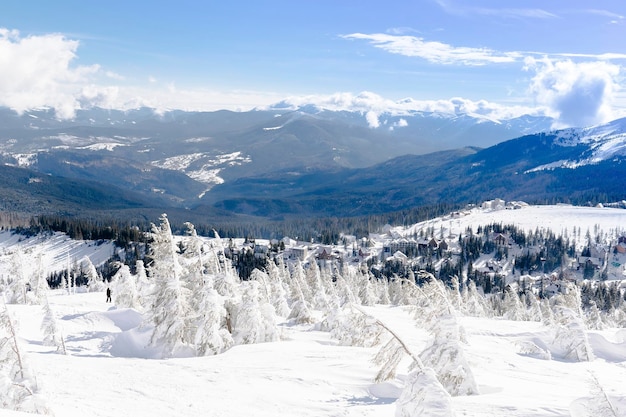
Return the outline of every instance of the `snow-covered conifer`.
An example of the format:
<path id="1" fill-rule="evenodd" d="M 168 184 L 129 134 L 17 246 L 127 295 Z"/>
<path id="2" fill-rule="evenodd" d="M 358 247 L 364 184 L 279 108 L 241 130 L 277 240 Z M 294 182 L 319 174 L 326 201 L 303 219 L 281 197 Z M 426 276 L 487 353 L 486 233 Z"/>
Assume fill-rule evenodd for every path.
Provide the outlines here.
<path id="1" fill-rule="evenodd" d="M 43 262 L 43 256 L 40 252 L 36 257 L 35 262 L 35 267 L 30 279 L 30 302 L 37 304 L 42 304 L 46 302 L 49 289 L 49 285 L 45 276 L 45 270 Z"/>
<path id="2" fill-rule="evenodd" d="M 457 323 L 455 310 L 449 300 L 448 294 L 442 282 L 431 276 L 429 281 L 423 285 L 419 303 L 422 307 L 421 312 L 419 309 L 417 315 L 425 318 L 429 332 L 432 338 L 428 346 L 420 353 L 420 358 L 425 366 L 433 369 L 444 388 L 453 396 L 478 394 L 479 390 L 470 367 L 464 355 L 463 344 L 465 340 L 464 329 Z"/>
<path id="3" fill-rule="evenodd" d="M 502 304 L 503 314 L 503 318 L 508 320 L 519 321 L 524 321 L 526 318 L 526 307 L 522 303 L 515 289 L 509 286 L 508 285 L 504 292 L 504 299 Z"/>
<path id="4" fill-rule="evenodd" d="M 56 347 L 58 353 L 67 354 L 64 338 L 55 316 L 46 298 L 44 302 L 43 309 L 44 313 L 41 326 L 43 333 L 43 345 Z"/>
<path id="5" fill-rule="evenodd" d="M 131 308 L 140 311 L 144 310 L 141 304 L 139 294 L 137 290 L 136 277 L 131 274 L 130 269 L 127 265 L 121 265 L 111 281 L 115 283 L 115 287 L 113 291 L 114 301 L 115 305 L 119 308 Z"/>
<path id="6" fill-rule="evenodd" d="M 29 281 L 25 269 L 24 258 L 22 252 L 18 250 L 11 256 L 9 273 L 10 273 L 9 283 L 8 300 L 7 302 L 11 304 L 26 304 L 28 301 L 28 295 L 27 297 Z"/>
<path id="7" fill-rule="evenodd" d="M 89 292 L 100 292 L 105 291 L 106 287 L 101 276 L 98 273 L 95 267 L 89 257 L 85 256 L 81 261 L 81 267 L 85 274 L 87 278 L 87 287 Z"/>
<path id="8" fill-rule="evenodd" d="M 343 308 L 337 307 L 330 311 L 323 322 L 323 327 L 328 330 L 333 338 L 338 340 L 339 344 L 350 346 L 370 347 L 378 345 L 382 336 L 383 328 L 375 322 L 372 318 L 353 308 L 353 304 L 347 304 Z"/>
<path id="9" fill-rule="evenodd" d="M 590 300 L 590 305 L 588 309 L 584 318 L 587 329 L 597 330 L 601 330 L 606 328 L 602 315 L 595 302 Z"/>
<path id="10" fill-rule="evenodd" d="M 277 341 L 279 338 L 279 334 L 276 317 L 273 307 L 268 303 L 261 303 L 259 293 L 259 282 L 255 281 L 247 281 L 242 283 L 244 288 L 242 294 L 241 301 L 234 310 L 232 321 L 233 330 L 232 334 L 235 344 L 247 344 Z"/>
<path id="11" fill-rule="evenodd" d="M 271 303 L 274 307 L 276 314 L 280 317 L 286 318 L 290 314 L 290 310 L 287 299 L 287 292 L 284 285 L 281 271 L 279 270 L 279 266 L 272 261 L 269 261 L 267 267 L 267 277 L 269 285 L 271 289 Z"/>
<path id="12" fill-rule="evenodd" d="M 41 393 L 35 377 L 27 362 L 27 359 L 19 346 L 16 327 L 5 307 L 0 313 L 0 407 L 7 409 L 37 414 L 51 414 Z"/>
<path id="13" fill-rule="evenodd" d="M 152 227 L 149 255 L 152 260 L 148 270 L 154 282 L 154 292 L 152 299 L 151 319 L 154 329 L 150 341 L 152 345 L 161 347 L 163 357 L 170 357 L 176 354 L 177 350 L 188 347 L 193 344 L 192 329 L 189 323 L 189 291 L 182 284 L 180 278 L 183 272 L 182 268 L 179 263 L 175 244 L 167 217 L 164 213 L 160 219 L 160 225 Z"/>
<path id="14" fill-rule="evenodd" d="M 474 281 L 470 280 L 464 288 L 462 292 L 462 312 L 466 315 L 474 317 L 484 317 L 488 315 L 488 311 L 487 304 L 483 296 L 478 291 Z"/>
<path id="15" fill-rule="evenodd" d="M 455 414 L 453 410 L 450 396 L 439 382 L 435 373 L 432 369 L 427 368 L 425 369 L 412 371 L 408 376 L 401 394 L 396 403 L 396 408 L 395 417 L 454 417 Z"/>
<path id="16" fill-rule="evenodd" d="M 588 338 L 582 318 L 572 309 L 565 307 L 557 307 L 557 320 L 553 342 L 554 347 L 558 350 L 565 359 L 579 362 L 594 361 L 594 356 L 590 346 Z"/>
<path id="17" fill-rule="evenodd" d="M 200 356 L 215 355 L 223 352 L 230 348 L 234 343 L 226 322 L 227 312 L 224 305 L 224 300 L 213 287 L 209 279 L 201 290 L 198 299 L 198 316 L 196 319 L 196 329 L 195 342 L 197 354 Z"/>

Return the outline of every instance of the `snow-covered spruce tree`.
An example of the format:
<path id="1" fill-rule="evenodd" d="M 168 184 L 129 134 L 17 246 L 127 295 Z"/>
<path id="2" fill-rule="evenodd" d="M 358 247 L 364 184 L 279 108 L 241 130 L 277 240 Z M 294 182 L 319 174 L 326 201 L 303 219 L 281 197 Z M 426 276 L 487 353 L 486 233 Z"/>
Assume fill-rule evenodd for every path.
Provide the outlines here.
<path id="1" fill-rule="evenodd" d="M 585 315 L 584 319 L 586 328 L 594 330 L 602 330 L 606 328 L 605 322 L 599 309 L 594 301 L 590 301 L 590 304 Z"/>
<path id="2" fill-rule="evenodd" d="M 422 369 L 411 372 L 408 376 L 403 390 L 400 396 L 396 402 L 396 408 L 395 417 L 454 417 L 455 415 L 452 405 L 450 396 L 439 382 L 433 370 L 429 368 Z"/>
<path id="3" fill-rule="evenodd" d="M 337 271 L 336 270 L 335 275 L 337 294 L 339 301 L 339 307 L 347 304 L 357 304 L 360 302 L 354 293 L 349 283 L 344 278 L 342 274 Z"/>
<path id="4" fill-rule="evenodd" d="M 463 289 L 462 294 L 462 304 L 461 302 L 462 311 L 465 315 L 475 317 L 487 317 L 489 309 L 483 296 L 478 291 L 474 281 L 470 280 Z"/>
<path id="5" fill-rule="evenodd" d="M 98 273 L 95 267 L 89 257 L 85 256 L 80 262 L 82 271 L 83 271 L 87 278 L 87 287 L 89 292 L 103 292 L 106 288 L 102 278 Z"/>
<path id="6" fill-rule="evenodd" d="M 42 304 L 46 302 L 49 289 L 49 285 L 45 276 L 45 270 L 43 262 L 43 253 L 36 254 L 34 269 L 30 278 L 30 286 L 31 290 L 29 293 L 29 301 L 34 304 Z"/>
<path id="7" fill-rule="evenodd" d="M 426 368 L 420 359 L 408 346 L 397 333 L 380 320 L 370 316 L 358 306 L 353 307 L 373 320 L 391 336 L 390 341 L 381 348 L 373 361 L 382 366 L 376 378 L 378 383 L 395 377 L 397 367 L 404 355 L 408 355 L 412 360 L 411 371 L 406 380 L 404 388 L 396 403 L 395 417 L 454 417 L 450 394 L 444 388 L 431 368 Z"/>
<path id="8" fill-rule="evenodd" d="M 573 310 L 567 307 L 561 306 L 557 306 L 556 322 L 554 332 L 553 346 L 558 350 L 565 359 L 578 362 L 593 361 L 594 357 L 588 338 L 582 318 Z"/>
<path id="9" fill-rule="evenodd" d="M 425 306 L 423 312 L 427 325 L 427 329 L 433 338 L 428 346 L 419 354 L 424 366 L 433 368 L 444 389 L 453 396 L 478 394 L 479 390 L 468 362 L 465 357 L 462 343 L 466 341 L 463 329 L 457 322 L 454 309 L 449 301 L 445 288 L 442 282 L 431 277 L 430 281 L 422 286 Z"/>
<path id="10" fill-rule="evenodd" d="M 198 356 L 202 356 L 215 355 L 223 352 L 230 348 L 234 343 L 232 336 L 229 331 L 226 318 L 228 313 L 225 308 L 224 298 L 213 288 L 212 276 L 206 275 L 203 287 L 198 294 L 197 311 L 198 316 L 195 319 L 195 323 L 196 333 L 195 338 L 196 352 Z"/>
<path id="11" fill-rule="evenodd" d="M 137 260 L 135 266 L 136 273 L 136 277 L 137 291 L 141 300 L 149 299 L 152 292 L 151 282 L 148 278 L 147 274 L 143 260 Z"/>
<path id="12" fill-rule="evenodd" d="M 150 341 L 151 345 L 161 347 L 163 357 L 172 357 L 181 349 L 189 348 L 193 344 L 195 335 L 190 324 L 189 290 L 182 285 L 181 278 L 183 271 L 178 261 L 178 255 L 167 216 L 163 214 L 160 219 L 160 226 L 152 225 L 151 238 L 149 249 L 149 256 L 151 260 L 149 267 L 149 272 L 154 284 L 154 290 L 150 314 L 154 329 Z"/>
<path id="13" fill-rule="evenodd" d="M 27 296 L 29 281 L 26 274 L 23 256 L 22 252 L 18 250 L 12 254 L 10 261 L 9 274 L 8 303 L 13 304 L 26 304 L 28 300 Z"/>
<path id="14" fill-rule="evenodd" d="M 371 347 L 379 344 L 383 330 L 383 328 L 371 317 L 354 308 L 353 304 L 346 304 L 343 308 L 337 307 L 331 310 L 323 321 L 323 328 L 329 331 L 332 337 L 338 341 L 340 345 L 351 346 Z"/>
<path id="15" fill-rule="evenodd" d="M 358 294 L 360 301 L 362 305 L 370 306 L 375 304 L 379 301 L 375 291 L 375 289 L 371 282 L 371 275 L 367 272 L 362 271 L 358 271 L 355 275 L 356 281 L 358 288 Z"/>
<path id="16" fill-rule="evenodd" d="M 249 344 L 276 341 L 279 339 L 279 334 L 275 312 L 272 305 L 264 302 L 260 302 L 259 287 L 259 281 L 246 281 L 242 283 L 243 289 L 241 301 L 235 308 L 232 320 L 232 324 L 233 328 L 232 335 L 235 344 Z"/>
<path id="17" fill-rule="evenodd" d="M 522 303 L 518 295 L 516 289 L 510 286 L 506 286 L 504 293 L 504 298 L 502 304 L 503 314 L 503 318 L 507 320 L 518 321 L 526 321 L 526 307 Z"/>
<path id="18" fill-rule="evenodd" d="M 40 391 L 37 381 L 27 363 L 26 357 L 19 347 L 16 327 L 5 306 L 0 312 L 0 407 L 7 409 L 37 414 L 51 414 Z"/>
<path id="19" fill-rule="evenodd" d="M 300 288 L 300 280 L 296 277 L 292 276 L 291 289 L 291 310 L 289 315 L 287 318 L 297 324 L 311 324 L 317 322 L 309 306 L 309 303 L 305 297 L 302 290 Z M 294 275 L 298 273 L 295 271 Z"/>
<path id="20" fill-rule="evenodd" d="M 552 326 L 556 323 L 556 319 L 549 299 L 543 298 L 539 303 L 541 314 L 541 322 L 546 326 Z"/>
<path id="21" fill-rule="evenodd" d="M 297 260 L 291 271 L 290 288 L 290 297 L 293 301 L 298 300 L 301 295 L 308 309 L 312 308 L 313 295 L 309 286 L 307 282 L 305 273 L 304 268 L 300 260 Z"/>
<path id="22" fill-rule="evenodd" d="M 311 304 L 311 308 L 324 311 L 328 311 L 330 307 L 326 289 L 321 278 L 321 273 L 316 261 L 311 261 L 305 275 L 307 284 L 310 289 L 312 295 Z"/>
<path id="23" fill-rule="evenodd" d="M 267 263 L 267 274 L 268 284 L 271 289 L 271 299 L 270 301 L 279 317 L 285 318 L 290 314 L 290 310 L 287 298 L 287 293 L 282 277 L 283 275 L 279 269 L 279 266 L 272 261 Z"/>
<path id="24" fill-rule="evenodd" d="M 49 304 L 47 298 L 43 305 L 43 310 L 44 314 L 42 320 L 41 329 L 43 333 L 43 345 L 56 347 L 56 351 L 61 354 L 67 354 L 64 338 L 55 316 Z"/>
<path id="25" fill-rule="evenodd" d="M 184 278 L 186 287 L 194 294 L 203 287 L 204 281 L 205 268 L 204 263 L 203 244 L 198 236 L 194 225 L 187 221 L 185 224 L 186 229 L 185 231 L 186 237 L 183 242 L 184 250 L 181 260 L 186 271 Z M 192 309 L 196 308 L 192 301 Z"/>
<path id="26" fill-rule="evenodd" d="M 115 283 L 115 287 L 113 290 L 114 303 L 119 308 L 131 308 L 142 312 L 143 307 L 140 301 L 140 297 L 137 290 L 136 277 L 131 274 L 130 268 L 126 265 L 122 264 L 111 281 Z"/>
<path id="27" fill-rule="evenodd" d="M 271 303 L 272 297 L 272 289 L 269 283 L 269 278 L 268 274 L 256 268 L 252 270 L 249 279 L 251 281 L 257 281 L 259 284 L 259 296 L 262 302 Z"/>

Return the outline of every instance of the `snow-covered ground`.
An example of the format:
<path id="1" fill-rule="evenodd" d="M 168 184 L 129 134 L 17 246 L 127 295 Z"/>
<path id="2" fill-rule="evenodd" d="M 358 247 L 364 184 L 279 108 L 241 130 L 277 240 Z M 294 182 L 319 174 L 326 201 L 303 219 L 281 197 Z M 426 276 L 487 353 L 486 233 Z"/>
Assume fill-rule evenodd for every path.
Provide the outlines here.
<path id="1" fill-rule="evenodd" d="M 62 233 L 45 234 L 29 237 L 3 230 L 0 234 L 0 279 L 9 274 L 14 253 L 20 253 L 24 259 L 23 266 L 27 275 L 32 274 L 37 265 L 36 259 L 41 255 L 46 275 L 50 273 L 70 269 L 74 263 L 79 262 L 86 257 L 95 265 L 101 265 L 114 255 L 116 249 L 111 241 L 96 241 L 74 240 Z"/>
<path id="2" fill-rule="evenodd" d="M 40 306 L 7 305 L 10 316 L 19 323 L 19 343 L 37 379 L 49 409 L 57 416 L 219 416 L 238 417 L 261 416 L 284 417 L 301 416 L 393 416 L 408 370 L 404 362 L 400 365 L 396 380 L 380 383 L 373 382 L 379 368 L 371 361 L 378 348 L 339 346 L 327 333 L 316 330 L 313 325 L 282 325 L 282 340 L 277 342 L 235 346 L 221 355 L 163 360 L 142 358 L 150 331 L 133 330 L 141 321 L 140 314 L 131 309 L 119 309 L 105 302 L 104 293 L 81 293 L 68 295 L 58 290 L 49 295 L 49 302 L 64 332 L 69 355 L 56 354 L 54 348 L 43 346 L 41 326 L 43 313 Z M 465 327 L 468 343 L 463 348 L 480 390 L 480 395 L 453 397 L 452 404 L 457 416 L 506 416 L 519 417 L 542 416 L 588 416 L 585 406 L 594 395 L 592 377 L 596 378 L 620 416 L 626 415 L 626 395 L 623 384 L 626 379 L 626 329 L 614 329 L 588 332 L 595 359 L 591 362 L 571 362 L 554 357 L 550 361 L 524 352 L 520 342 L 531 341 L 540 347 L 549 344 L 550 330 L 540 323 L 496 319 L 461 317 L 458 322 Z M 406 340 L 417 353 L 425 347 L 429 336 L 413 318 L 413 311 L 407 307 L 379 306 L 366 308 L 368 312 L 386 323 Z"/>
<path id="3" fill-rule="evenodd" d="M 25 362 L 32 370 L 47 406 L 56 416 L 211 416 L 248 417 L 252 416 L 379 417 L 396 415 L 398 402 L 409 376 L 408 358 L 402 360 L 395 378 L 386 382 L 374 382 L 380 367 L 371 361 L 381 346 L 363 347 L 342 345 L 316 324 L 296 324 L 279 318 L 280 341 L 235 346 L 215 356 L 162 359 L 149 342 L 153 326 L 138 311 L 106 303 L 104 292 L 66 294 L 66 290 L 52 290 L 47 298 L 64 338 L 68 355 L 58 354 L 55 347 L 46 346 L 41 325 L 45 313 L 40 305 L 6 304 L 9 315 L 18 326 L 18 342 Z M 479 394 L 451 397 L 451 404 L 456 416 L 570 417 L 626 416 L 626 329 L 585 330 L 594 358 L 588 362 L 574 362 L 567 359 L 555 341 L 555 328 L 535 321 L 512 321 L 501 318 L 470 317 L 457 312 L 457 321 L 465 330 L 464 356 L 475 379 Z M 477 210 L 424 223 L 396 232 L 413 233 L 424 227 L 445 228 L 444 234 L 458 233 L 468 227 L 493 223 L 514 224 L 525 230 L 548 227 L 556 232 L 581 227 L 583 240 L 586 229 L 617 230 L 626 224 L 626 210 L 555 206 L 549 207 L 528 207 L 518 210 Z M 109 257 L 114 247 L 69 239 L 56 233 L 52 239 L 37 237 L 31 239 L 0 232 L 0 260 L 8 260 L 17 247 L 26 254 L 45 253 L 49 269 L 66 267 L 68 258 L 90 257 L 95 265 Z M 433 338 L 425 329 L 426 313 L 416 307 L 380 305 L 361 307 L 401 336 L 413 352 L 421 353 Z M 0 409 L 0 416 L 28 415 Z M 433 416 L 441 416 L 440 409 L 431 409 Z"/>
<path id="4" fill-rule="evenodd" d="M 534 206 L 528 205 L 518 209 L 488 209 L 476 208 L 422 222 L 407 228 L 394 228 L 399 233 L 409 236 L 416 233 L 425 228 L 432 227 L 437 235 L 442 231 L 445 238 L 451 235 L 457 236 L 469 227 L 473 227 L 475 233 L 476 227 L 492 224 L 512 225 L 526 232 L 538 230 L 550 230 L 557 235 L 574 237 L 574 228 L 582 233 L 578 235 L 578 243 L 584 243 L 587 230 L 593 237 L 596 229 L 612 236 L 626 234 L 626 210 L 614 208 L 588 207 L 565 205 L 554 205 Z"/>

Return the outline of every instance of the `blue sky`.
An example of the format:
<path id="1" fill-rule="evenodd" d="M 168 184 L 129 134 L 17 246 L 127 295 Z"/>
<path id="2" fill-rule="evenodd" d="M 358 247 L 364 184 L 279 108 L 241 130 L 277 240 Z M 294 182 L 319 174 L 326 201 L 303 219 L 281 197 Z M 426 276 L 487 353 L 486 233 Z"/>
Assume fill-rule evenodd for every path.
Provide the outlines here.
<path id="1" fill-rule="evenodd" d="M 145 105 L 161 109 L 213 110 L 223 108 L 243 110 L 284 100 L 293 105 L 312 102 L 329 107 L 380 111 L 434 110 L 475 112 L 499 119 L 525 113 L 543 113 L 557 116 L 563 125 L 588 125 L 625 115 L 626 99 L 622 67 L 626 62 L 626 3 L 615 1 L 554 0 L 550 1 L 452 0 L 380 1 L 177 1 L 59 1 L 10 1 L 0 7 L 0 103 L 20 111 L 41 106 L 55 107 L 59 117 L 71 117 L 75 109 L 94 105 L 117 108 L 128 108 Z"/>

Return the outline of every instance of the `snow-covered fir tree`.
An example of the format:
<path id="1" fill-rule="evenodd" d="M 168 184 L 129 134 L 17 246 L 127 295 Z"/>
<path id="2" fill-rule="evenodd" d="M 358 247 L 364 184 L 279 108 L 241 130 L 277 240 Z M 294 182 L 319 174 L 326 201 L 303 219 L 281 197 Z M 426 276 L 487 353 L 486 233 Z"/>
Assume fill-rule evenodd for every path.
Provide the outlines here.
<path id="1" fill-rule="evenodd" d="M 0 407 L 12 410 L 36 414 L 51 414 L 41 393 L 35 377 L 24 353 L 20 348 L 15 325 L 6 308 L 0 309 Z"/>
<path id="2" fill-rule="evenodd" d="M 100 292 L 105 291 L 106 287 L 101 276 L 98 273 L 95 267 L 89 257 L 85 256 L 80 260 L 81 268 L 87 279 L 87 287 L 89 292 Z"/>
<path id="3" fill-rule="evenodd" d="M 154 283 L 154 289 L 150 313 L 152 323 L 154 327 L 150 342 L 154 346 L 162 348 L 162 356 L 167 357 L 174 356 L 177 351 L 188 349 L 193 344 L 195 337 L 195 332 L 190 324 L 190 317 L 189 290 L 182 285 L 181 280 L 183 270 L 178 261 L 177 248 L 172 235 L 170 224 L 165 214 L 160 217 L 160 226 L 152 225 L 151 240 L 149 251 L 149 256 L 151 260 L 149 267 L 150 276 Z"/>
<path id="4" fill-rule="evenodd" d="M 136 282 L 136 276 L 132 275 L 130 269 L 127 265 L 122 264 L 114 276 L 111 282 L 115 284 L 113 291 L 113 301 L 118 308 L 131 308 L 139 311 L 143 310 Z"/>
<path id="5" fill-rule="evenodd" d="M 47 298 L 45 299 L 43 306 L 43 317 L 41 327 L 43 334 L 43 345 L 55 347 L 57 352 L 63 354 L 67 354 L 64 338 L 56 317 L 49 304 Z"/>
<path id="6" fill-rule="evenodd" d="M 30 284 L 26 271 L 23 253 L 19 250 L 15 251 L 11 257 L 9 275 L 8 300 L 7 302 L 11 304 L 26 304 L 28 301 L 28 288 Z"/>
<path id="7" fill-rule="evenodd" d="M 249 344 L 275 341 L 279 340 L 279 331 L 277 325 L 277 320 L 273 306 L 269 303 L 260 301 L 259 289 L 260 283 L 257 281 L 247 281 L 242 283 L 243 289 L 240 303 L 235 307 L 232 322 L 233 329 L 232 334 L 235 344 Z"/>
<path id="8" fill-rule="evenodd" d="M 195 320 L 196 333 L 195 340 L 196 351 L 199 356 L 215 355 L 223 352 L 230 348 L 234 343 L 232 336 L 228 329 L 227 320 L 227 312 L 225 306 L 224 298 L 213 288 L 211 276 L 207 276 L 204 283 L 203 287 L 198 295 L 198 304 L 197 316 Z"/>

